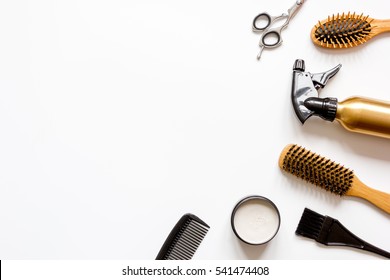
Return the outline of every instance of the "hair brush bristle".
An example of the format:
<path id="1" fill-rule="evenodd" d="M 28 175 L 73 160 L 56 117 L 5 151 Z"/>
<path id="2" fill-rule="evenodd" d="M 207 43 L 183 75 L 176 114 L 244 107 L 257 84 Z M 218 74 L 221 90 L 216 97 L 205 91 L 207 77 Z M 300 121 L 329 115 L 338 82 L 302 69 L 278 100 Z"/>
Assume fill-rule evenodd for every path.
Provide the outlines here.
<path id="1" fill-rule="evenodd" d="M 282 169 L 298 177 L 322 188 L 333 193 L 341 196 L 345 194 L 351 187 L 354 176 L 353 171 L 350 170 L 328 159 L 314 153 L 298 145 L 288 145 L 281 154 L 279 164 Z"/>
<path id="2" fill-rule="evenodd" d="M 338 14 L 331 16 L 315 25 L 312 31 L 312 40 L 318 45 L 329 48 L 347 48 L 356 46 L 364 43 L 372 37 L 371 31 L 375 27 L 371 25 L 373 20 L 367 16 L 352 14 L 350 13 L 341 15 Z"/>

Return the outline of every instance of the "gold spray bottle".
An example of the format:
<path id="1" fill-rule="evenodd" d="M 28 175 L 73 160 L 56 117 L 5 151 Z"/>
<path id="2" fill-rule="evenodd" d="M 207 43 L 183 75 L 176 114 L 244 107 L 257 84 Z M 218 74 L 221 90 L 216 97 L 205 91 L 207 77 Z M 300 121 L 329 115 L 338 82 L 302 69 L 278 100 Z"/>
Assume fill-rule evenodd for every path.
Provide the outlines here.
<path id="1" fill-rule="evenodd" d="M 326 84 L 341 68 L 340 64 L 328 71 L 322 73 L 312 74 L 305 71 L 305 65 L 303 60 L 297 59 L 294 64 L 293 73 L 292 94 L 291 96 L 294 109 L 298 117 L 302 124 L 310 117 L 315 115 L 329 121 L 337 120 L 344 128 L 350 131 L 382 137 L 386 138 L 390 138 L 390 102 L 383 101 L 361 97 L 352 97 L 340 102 L 335 98 L 320 98 L 318 92 L 319 89 L 323 88 Z"/>

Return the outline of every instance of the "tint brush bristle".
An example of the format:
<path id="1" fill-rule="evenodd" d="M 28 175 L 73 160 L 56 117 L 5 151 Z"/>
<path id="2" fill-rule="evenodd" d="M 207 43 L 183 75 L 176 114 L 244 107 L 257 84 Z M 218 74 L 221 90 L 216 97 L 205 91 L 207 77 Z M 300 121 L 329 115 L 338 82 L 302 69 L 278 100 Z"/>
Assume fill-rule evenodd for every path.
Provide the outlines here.
<path id="1" fill-rule="evenodd" d="M 287 150 L 280 164 L 282 169 L 300 178 L 331 192 L 341 196 L 345 194 L 350 189 L 354 176 L 352 171 L 334 162 L 297 145 L 290 145 Z"/>
<path id="2" fill-rule="evenodd" d="M 371 252 L 390 259 L 390 253 L 372 245 L 357 236 L 349 230 L 342 224 L 338 220 L 328 216 L 324 216 L 307 208 L 305 208 L 298 225 L 295 234 L 303 236 L 312 239 L 319 243 L 330 246 L 346 246 Z"/>
<path id="3" fill-rule="evenodd" d="M 322 215 L 307 208 L 305 208 L 303 213 L 296 230 L 296 234 L 310 238 L 316 240 L 320 234 L 323 224 L 325 217 Z"/>

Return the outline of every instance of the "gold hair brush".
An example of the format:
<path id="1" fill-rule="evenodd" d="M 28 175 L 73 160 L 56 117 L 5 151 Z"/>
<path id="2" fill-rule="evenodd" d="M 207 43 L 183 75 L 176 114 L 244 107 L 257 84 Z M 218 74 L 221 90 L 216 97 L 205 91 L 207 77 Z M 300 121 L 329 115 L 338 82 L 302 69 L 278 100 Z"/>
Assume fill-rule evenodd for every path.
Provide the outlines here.
<path id="1" fill-rule="evenodd" d="M 367 186 L 358 179 L 351 170 L 341 165 L 297 145 L 291 144 L 285 147 L 280 156 L 279 161 L 280 168 L 296 176 L 322 188 L 332 193 L 342 196 L 353 196 L 365 199 L 375 205 L 389 214 L 390 214 L 390 194 L 385 193 L 371 188 Z"/>
<path id="2" fill-rule="evenodd" d="M 390 19 L 383 20 L 371 18 L 362 14 L 358 15 L 355 13 L 351 14 L 350 12 L 347 14 L 339 14 L 330 16 L 326 19 L 318 22 L 319 23 L 312 28 L 311 35 L 312 41 L 317 45 L 321 47 L 335 49 L 348 48 L 360 45 L 366 42 L 375 36 L 385 32 L 390 32 Z"/>

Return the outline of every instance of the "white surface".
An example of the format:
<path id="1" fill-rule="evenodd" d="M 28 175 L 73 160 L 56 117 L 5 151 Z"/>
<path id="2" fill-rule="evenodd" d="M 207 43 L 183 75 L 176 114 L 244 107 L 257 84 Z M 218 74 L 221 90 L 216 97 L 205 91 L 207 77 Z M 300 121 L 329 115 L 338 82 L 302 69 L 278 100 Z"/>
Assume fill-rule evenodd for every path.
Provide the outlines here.
<path id="1" fill-rule="evenodd" d="M 340 63 L 344 66 L 322 91 L 322 96 L 333 96 L 341 100 L 353 95 L 389 100 L 389 63 L 390 35 L 384 34 L 357 48 L 339 51 L 320 50 L 310 41 L 310 30 L 315 23 L 329 14 L 346 11 L 362 12 L 376 18 L 390 18 L 388 2 L 383 0 L 307 1 L 284 32 L 282 47 L 269 51 L 265 50 L 259 63 L 257 59 L 259 35 L 251 32 L 252 19 L 263 10 L 275 15 L 286 12 L 294 0 L 272 1 L 127 1 L 123 0 L 99 1 L 76 0 L 64 1 L 1 1 L 0 8 L 0 153 L 0 259 L 154 259 L 169 232 L 183 213 L 192 212 L 212 227 L 193 258 L 203 259 L 382 259 L 374 255 L 347 248 L 329 248 L 293 234 L 305 207 L 336 218 L 361 238 L 390 252 L 390 221 L 388 215 L 362 200 L 351 198 L 338 198 L 281 171 L 278 166 L 278 156 L 286 144 L 296 143 L 350 167 L 361 180 L 370 186 L 390 193 L 390 140 L 348 132 L 336 124 L 312 118 L 302 127 L 294 114 L 290 99 L 292 68 L 295 58 L 304 58 L 308 72 L 322 72 Z M 234 235 L 230 226 L 230 215 L 235 203 L 243 197 L 252 194 L 267 196 L 278 206 L 281 216 L 281 227 L 277 236 L 267 246 L 257 247 L 242 244 Z"/>

